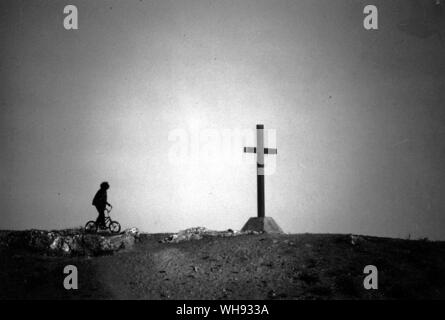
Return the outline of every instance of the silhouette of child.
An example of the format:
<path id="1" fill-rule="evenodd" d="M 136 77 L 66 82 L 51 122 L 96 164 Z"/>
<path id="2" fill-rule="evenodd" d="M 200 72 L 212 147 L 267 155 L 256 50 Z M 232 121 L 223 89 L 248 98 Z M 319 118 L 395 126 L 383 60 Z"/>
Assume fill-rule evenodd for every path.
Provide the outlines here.
<path id="1" fill-rule="evenodd" d="M 95 195 L 92 202 L 92 205 L 95 206 L 99 214 L 97 219 L 96 222 L 99 227 L 104 228 L 105 226 L 105 212 L 107 204 L 111 208 L 111 204 L 107 202 L 107 191 L 110 187 L 108 183 L 109 182 L 103 182 L 100 184 L 100 188 Z"/>

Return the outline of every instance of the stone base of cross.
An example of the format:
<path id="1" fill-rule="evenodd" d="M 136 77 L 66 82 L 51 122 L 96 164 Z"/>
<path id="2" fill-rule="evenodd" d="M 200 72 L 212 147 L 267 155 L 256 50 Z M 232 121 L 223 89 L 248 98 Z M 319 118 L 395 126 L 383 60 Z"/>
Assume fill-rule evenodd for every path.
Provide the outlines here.
<path id="1" fill-rule="evenodd" d="M 277 154 L 277 149 L 264 148 L 264 125 L 260 124 L 256 125 L 257 133 L 257 147 L 244 147 L 244 152 L 249 153 L 257 153 L 257 206 L 258 216 L 249 219 L 242 229 L 242 231 L 253 231 L 271 233 L 283 233 L 283 231 L 274 220 L 273 218 L 265 216 L 264 177 L 264 154 Z"/>
<path id="2" fill-rule="evenodd" d="M 275 221 L 272 217 L 251 217 L 246 223 L 243 227 L 241 231 L 244 232 L 248 231 L 252 231 L 268 233 L 280 233 L 280 234 L 284 233 L 283 231 Z"/>

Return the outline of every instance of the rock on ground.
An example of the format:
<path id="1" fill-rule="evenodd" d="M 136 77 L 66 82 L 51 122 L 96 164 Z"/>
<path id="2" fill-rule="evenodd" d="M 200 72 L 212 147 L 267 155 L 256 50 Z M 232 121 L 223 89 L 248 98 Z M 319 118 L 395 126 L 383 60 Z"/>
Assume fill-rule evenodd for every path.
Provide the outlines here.
<path id="1" fill-rule="evenodd" d="M 18 231 L 7 231 L 0 233 L 0 248 L 19 249 L 25 249 L 30 251 L 55 255 L 97 255 L 109 253 L 126 248 L 131 248 L 139 236 L 139 232 L 137 228 L 130 228 L 118 234 L 96 233 L 86 233 L 81 229 L 73 229 L 57 231 L 34 230 Z"/>
<path id="2" fill-rule="evenodd" d="M 178 232 L 178 233 L 168 236 L 159 242 L 166 243 L 176 243 L 184 241 L 195 240 L 199 240 L 205 237 L 213 236 L 220 237 L 229 237 L 241 235 L 252 234 L 260 234 L 260 232 L 254 231 L 248 231 L 242 232 L 229 229 L 225 231 L 217 231 L 208 229 L 204 227 L 192 227 Z"/>

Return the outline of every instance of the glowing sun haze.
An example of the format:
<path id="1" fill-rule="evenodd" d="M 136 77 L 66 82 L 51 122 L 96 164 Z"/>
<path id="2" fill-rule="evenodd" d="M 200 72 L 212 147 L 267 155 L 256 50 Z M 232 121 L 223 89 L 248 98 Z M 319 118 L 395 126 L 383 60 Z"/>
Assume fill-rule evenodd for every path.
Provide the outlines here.
<path id="1" fill-rule="evenodd" d="M 402 0 L 373 2 L 379 9 L 379 31 L 366 31 L 363 27 L 363 11 L 366 1 L 219 0 L 151 1 L 70 1 L 79 9 L 79 30 L 66 31 L 63 27 L 63 1 L 7 1 L 0 3 L 1 69 L 1 212 L 0 229 L 59 228 L 79 226 L 97 215 L 90 201 L 104 179 L 110 183 L 109 200 L 114 206 L 112 214 L 124 227 L 135 226 L 146 232 L 170 232 L 194 226 L 203 226 L 213 229 L 240 229 L 250 216 L 256 216 L 256 172 L 254 155 L 242 155 L 242 147 L 256 144 L 253 138 L 231 139 L 228 148 L 223 147 L 224 133 L 254 131 L 256 123 L 263 123 L 271 132 L 265 147 L 277 147 L 279 154 L 274 156 L 275 173 L 266 177 L 266 215 L 271 215 L 287 233 L 351 233 L 398 237 L 414 236 L 445 240 L 445 172 L 445 112 L 443 107 L 445 87 L 445 45 L 439 33 L 423 37 L 399 27 L 401 21 L 427 18 L 433 30 L 445 30 L 444 17 L 436 19 L 434 8 L 426 0 L 423 12 Z M 171 156 L 181 144 L 174 134 L 179 132 L 186 136 L 182 156 L 194 158 L 197 148 L 210 150 L 208 158 L 197 161 L 172 161 Z"/>

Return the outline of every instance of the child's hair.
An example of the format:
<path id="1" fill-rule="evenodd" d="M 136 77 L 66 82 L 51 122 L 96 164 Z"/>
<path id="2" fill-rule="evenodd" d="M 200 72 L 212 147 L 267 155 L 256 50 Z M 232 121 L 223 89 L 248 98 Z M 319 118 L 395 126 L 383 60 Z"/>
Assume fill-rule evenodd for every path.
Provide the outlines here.
<path id="1" fill-rule="evenodd" d="M 108 182 L 102 182 L 100 185 L 101 189 L 105 189 L 110 187 L 109 186 Z"/>

